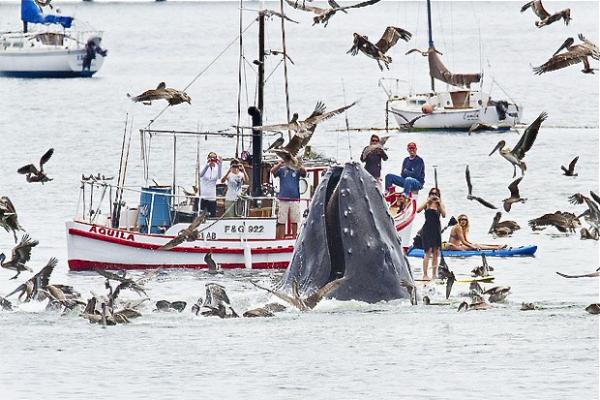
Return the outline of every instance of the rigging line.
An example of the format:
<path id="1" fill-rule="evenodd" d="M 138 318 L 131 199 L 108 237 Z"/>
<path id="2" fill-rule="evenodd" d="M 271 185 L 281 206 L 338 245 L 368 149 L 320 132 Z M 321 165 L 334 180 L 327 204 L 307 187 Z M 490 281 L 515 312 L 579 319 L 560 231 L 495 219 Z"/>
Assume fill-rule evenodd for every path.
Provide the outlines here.
<path id="1" fill-rule="evenodd" d="M 290 121 L 289 93 L 288 86 L 288 75 L 287 60 L 286 39 L 285 22 L 285 18 L 280 18 L 281 22 L 282 38 L 283 62 L 284 66 L 284 71 L 285 93 L 286 105 L 287 121 Z M 280 11 L 282 15 L 286 15 L 284 13 L 283 0 L 280 0 Z M 291 131 L 288 124 L 288 136 L 290 141 L 292 136 Z"/>
<path id="2" fill-rule="evenodd" d="M 235 153 L 235 157 L 238 158 L 239 154 L 240 136 L 240 129 L 239 129 L 241 117 L 241 105 L 242 71 L 243 47 L 242 22 L 243 24 L 242 9 L 243 6 L 242 1 L 244 0 L 240 0 L 239 21 L 239 48 L 238 71 L 238 87 L 237 106 L 236 143 Z"/>
<path id="3" fill-rule="evenodd" d="M 274 68 L 265 79 L 265 81 L 263 82 L 267 83 L 269 79 L 277 70 L 280 65 L 284 62 L 283 59 L 279 61 Z"/>
<path id="4" fill-rule="evenodd" d="M 181 90 L 186 91 L 190 86 L 194 84 L 196 80 L 212 66 L 231 46 L 237 42 L 239 36 L 236 36 L 212 61 L 192 79 L 190 83 Z M 151 119 L 146 128 L 148 129 L 171 105 L 167 105 L 152 119 Z M 255 19 L 249 24 L 240 32 L 242 36 L 257 20 Z"/>
<path id="5" fill-rule="evenodd" d="M 246 65 L 246 63 L 249 67 L 250 65 L 250 67 L 254 73 L 258 73 L 257 72 L 252 63 L 248 61 L 248 60 L 244 55 L 243 57 L 244 65 Z"/>
<path id="6" fill-rule="evenodd" d="M 496 84 L 505 95 L 515 104 L 517 104 L 515 100 L 510 96 L 498 82 L 498 80 L 497 82 L 493 76 L 492 78 L 492 82 Z"/>

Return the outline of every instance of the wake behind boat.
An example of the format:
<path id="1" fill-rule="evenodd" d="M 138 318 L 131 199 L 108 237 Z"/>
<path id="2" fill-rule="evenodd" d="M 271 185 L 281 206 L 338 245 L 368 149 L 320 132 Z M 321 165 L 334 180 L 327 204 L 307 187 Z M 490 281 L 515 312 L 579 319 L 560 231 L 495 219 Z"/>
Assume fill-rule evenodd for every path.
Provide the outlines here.
<path id="1" fill-rule="evenodd" d="M 23 22 L 23 31 L 5 32 L 0 34 L 0 76 L 36 78 L 63 77 L 89 77 L 95 74 L 101 67 L 107 52 L 100 47 L 102 32 L 94 30 L 80 30 L 73 27 L 73 18 L 69 16 L 53 14 L 45 14 L 34 0 L 21 0 L 21 18 Z"/>

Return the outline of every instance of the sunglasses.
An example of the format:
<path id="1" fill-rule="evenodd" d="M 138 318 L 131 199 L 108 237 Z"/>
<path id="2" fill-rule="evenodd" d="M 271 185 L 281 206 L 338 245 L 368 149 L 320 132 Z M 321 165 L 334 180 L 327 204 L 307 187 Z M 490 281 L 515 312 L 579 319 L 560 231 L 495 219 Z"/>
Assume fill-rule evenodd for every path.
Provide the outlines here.
<path id="1" fill-rule="evenodd" d="M 378 143 L 379 141 L 379 139 L 371 139 L 371 143 Z"/>
<path id="2" fill-rule="evenodd" d="M 464 222 L 468 222 L 468 219 L 466 219 L 462 218 L 464 219 L 459 219 L 459 221 Z"/>

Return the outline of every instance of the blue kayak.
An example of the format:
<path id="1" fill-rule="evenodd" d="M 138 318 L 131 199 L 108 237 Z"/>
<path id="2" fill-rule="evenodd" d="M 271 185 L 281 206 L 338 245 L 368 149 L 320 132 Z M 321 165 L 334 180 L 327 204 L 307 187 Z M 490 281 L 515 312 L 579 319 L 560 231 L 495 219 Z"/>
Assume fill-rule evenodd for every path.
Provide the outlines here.
<path id="1" fill-rule="evenodd" d="M 456 250 L 443 250 L 442 253 L 444 257 L 463 257 L 478 256 L 482 254 L 491 257 L 501 257 L 524 256 L 533 256 L 537 249 L 537 246 L 532 245 L 528 246 L 524 246 L 495 250 L 466 250 L 462 251 Z M 423 258 L 424 254 L 424 250 L 410 247 L 407 253 L 407 256 Z"/>

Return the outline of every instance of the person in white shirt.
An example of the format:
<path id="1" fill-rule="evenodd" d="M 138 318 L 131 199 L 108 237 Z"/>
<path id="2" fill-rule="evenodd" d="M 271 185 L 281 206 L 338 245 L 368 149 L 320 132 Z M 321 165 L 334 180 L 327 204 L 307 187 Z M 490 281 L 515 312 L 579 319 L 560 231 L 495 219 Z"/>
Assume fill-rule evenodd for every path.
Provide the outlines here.
<path id="1" fill-rule="evenodd" d="M 210 152 L 207 157 L 207 163 L 201 170 L 199 174 L 200 180 L 200 209 L 207 211 L 210 217 L 216 217 L 216 185 L 222 174 L 221 169 L 222 162 L 215 152 Z"/>
<path id="2" fill-rule="evenodd" d="M 237 159 L 233 159 L 230 164 L 230 167 L 228 171 L 221 181 L 223 183 L 227 182 L 227 190 L 225 200 L 225 210 L 223 216 L 227 218 L 237 217 L 235 210 L 235 204 L 240 194 L 242 187 L 242 185 L 248 182 L 248 176 L 242 164 Z"/>

